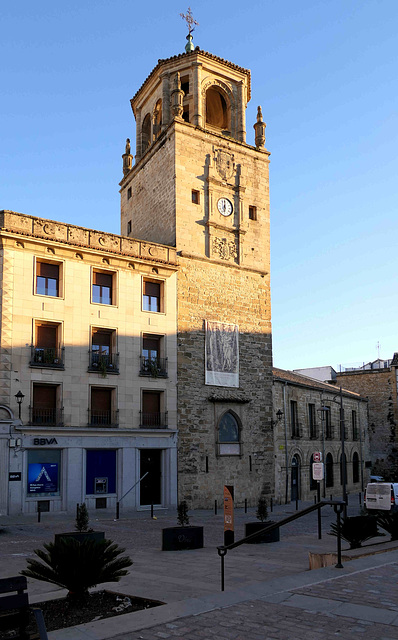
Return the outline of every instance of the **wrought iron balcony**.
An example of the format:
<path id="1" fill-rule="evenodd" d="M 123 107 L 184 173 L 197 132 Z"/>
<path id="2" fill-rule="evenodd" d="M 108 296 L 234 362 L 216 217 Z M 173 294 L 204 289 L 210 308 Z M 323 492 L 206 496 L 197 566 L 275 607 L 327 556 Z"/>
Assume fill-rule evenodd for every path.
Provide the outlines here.
<path id="1" fill-rule="evenodd" d="M 64 369 L 64 347 L 60 348 L 33 346 L 31 348 L 31 352 L 30 367 L 38 367 L 42 368 L 46 367 L 51 368 L 55 368 Z"/>
<path id="2" fill-rule="evenodd" d="M 334 436 L 334 431 L 333 426 L 329 425 L 330 426 L 326 426 L 325 431 L 325 439 L 328 440 L 332 440 Z"/>
<path id="3" fill-rule="evenodd" d="M 302 433 L 301 426 L 297 423 L 292 425 L 291 426 L 291 438 L 294 439 L 299 439 L 302 437 Z"/>
<path id="4" fill-rule="evenodd" d="M 29 407 L 29 425 L 52 426 L 63 426 L 63 408 L 58 409 L 56 408 L 43 408 Z"/>
<path id="5" fill-rule="evenodd" d="M 167 358 L 147 358 L 143 356 L 140 356 L 140 376 L 161 377 L 168 377 L 168 362 Z"/>
<path id="6" fill-rule="evenodd" d="M 164 412 L 150 413 L 140 411 L 140 427 L 157 428 L 168 428 L 168 412 Z"/>
<path id="7" fill-rule="evenodd" d="M 95 427 L 112 427 L 114 428 L 119 426 L 119 414 L 118 410 L 113 411 L 111 410 L 104 410 L 88 409 L 88 426 Z"/>
<path id="8" fill-rule="evenodd" d="M 311 440 L 315 440 L 318 439 L 318 430 L 316 425 L 312 425 L 311 427 L 310 425 L 310 438 Z"/>
<path id="9" fill-rule="evenodd" d="M 96 351 L 90 351 L 89 354 L 90 357 L 88 369 L 89 371 L 99 373 L 105 376 L 108 374 L 119 374 L 119 353 L 101 354 Z"/>

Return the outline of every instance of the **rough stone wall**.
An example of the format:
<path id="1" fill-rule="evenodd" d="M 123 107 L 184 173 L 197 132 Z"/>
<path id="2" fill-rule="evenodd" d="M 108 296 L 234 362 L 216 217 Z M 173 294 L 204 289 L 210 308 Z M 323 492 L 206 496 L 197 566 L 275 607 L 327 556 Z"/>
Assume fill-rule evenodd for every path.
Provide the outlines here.
<path id="1" fill-rule="evenodd" d="M 174 139 L 171 138 L 170 131 L 166 131 L 148 151 L 122 182 L 121 195 L 121 233 L 136 238 L 154 242 L 161 242 L 167 245 L 175 246 L 175 196 Z M 131 234 L 127 233 L 127 225 L 131 220 Z M 131 187 L 131 198 L 128 198 L 128 191 Z"/>
<path id="2" fill-rule="evenodd" d="M 286 474 L 287 476 L 287 502 L 291 499 L 291 465 L 293 456 L 297 456 L 300 462 L 299 491 L 301 500 L 311 500 L 317 491 L 310 489 L 310 466 L 312 453 L 320 450 L 324 456 L 324 463 L 329 452 L 333 458 L 333 470 L 334 482 L 333 487 L 326 487 L 323 493 L 328 497 L 331 493 L 335 496 L 341 495 L 340 472 L 341 441 L 340 436 L 340 406 L 336 399 L 336 394 L 330 394 L 315 388 L 287 385 L 285 392 L 285 402 L 283 390 L 285 383 L 275 380 L 273 387 L 274 416 L 279 409 L 284 412 L 281 422 L 274 419 L 275 447 L 275 499 L 280 503 L 286 503 Z M 362 400 L 343 397 L 343 404 L 345 415 L 345 451 L 347 462 L 347 489 L 348 493 L 362 490 L 361 475 L 359 483 L 353 483 L 353 457 L 356 452 L 362 461 L 365 487 L 369 475 L 365 465 L 369 455 L 369 446 L 367 412 L 367 403 Z M 322 435 L 322 422 L 318 411 L 324 403 L 331 411 L 332 438 L 324 441 Z M 290 400 L 297 401 L 298 419 L 300 438 L 293 438 L 290 420 Z M 310 439 L 309 411 L 308 404 L 315 404 L 316 426 L 317 438 Z M 351 416 L 352 411 L 356 411 L 357 419 L 358 438 L 354 440 Z"/>
<path id="3" fill-rule="evenodd" d="M 232 484 L 235 488 L 235 503 L 242 504 L 245 498 L 254 506 L 264 486 L 269 495 L 273 493 L 274 471 L 273 437 L 271 427 L 272 405 L 272 354 L 268 279 L 259 274 L 201 260 L 181 258 L 178 279 L 178 412 L 179 442 L 179 500 L 186 499 L 193 508 L 213 508 L 215 498 L 222 504 L 223 484 Z M 239 350 L 240 366 L 239 389 L 205 385 L 205 319 L 236 323 L 239 327 Z M 241 443 L 241 456 L 218 456 L 216 446 L 218 420 L 227 409 L 235 412 L 242 422 Z M 215 395 L 225 397 L 225 402 L 210 402 L 209 397 Z M 231 400 L 240 398 L 242 403 Z"/>
<path id="4" fill-rule="evenodd" d="M 0 281 L 2 285 L 0 288 L 0 311 L 1 315 L 0 332 L 0 404 L 11 406 L 11 388 L 12 366 L 12 350 L 13 298 L 14 276 L 14 264 L 13 255 L 7 254 L 2 245 L 0 252 Z"/>
<path id="5" fill-rule="evenodd" d="M 395 369 L 387 369 L 369 370 L 338 373 L 336 383 L 346 388 L 357 392 L 369 399 L 369 421 L 370 443 L 370 455 L 374 466 L 386 462 L 388 457 L 396 450 L 397 440 L 398 411 L 395 378 Z"/>

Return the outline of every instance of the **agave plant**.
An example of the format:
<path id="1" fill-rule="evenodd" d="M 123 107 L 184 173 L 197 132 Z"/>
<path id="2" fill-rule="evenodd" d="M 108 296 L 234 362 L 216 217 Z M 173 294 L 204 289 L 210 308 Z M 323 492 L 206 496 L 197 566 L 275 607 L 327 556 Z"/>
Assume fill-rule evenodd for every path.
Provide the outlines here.
<path id="1" fill-rule="evenodd" d="M 341 538 L 350 544 L 350 549 L 360 548 L 365 541 L 377 536 L 385 535 L 378 532 L 376 519 L 370 516 L 357 516 L 353 517 L 342 518 L 340 522 L 340 530 Z M 338 534 L 338 528 L 336 523 L 332 523 L 331 528 L 330 535 L 337 536 Z"/>
<path id="2" fill-rule="evenodd" d="M 398 512 L 385 512 L 383 513 L 379 513 L 376 518 L 379 526 L 391 535 L 391 540 L 398 540 Z"/>
<path id="3" fill-rule="evenodd" d="M 27 560 L 27 569 L 20 572 L 24 576 L 55 584 L 68 590 L 68 598 L 79 600 L 88 596 L 88 589 L 98 584 L 106 582 L 117 582 L 129 572 L 125 569 L 133 564 L 129 556 L 120 556 L 126 550 L 109 540 L 102 540 L 98 541 L 88 540 L 80 542 L 72 538 L 63 538 L 55 543 L 44 544 L 44 549 L 38 549 L 34 551 L 42 562 L 35 559 Z"/>

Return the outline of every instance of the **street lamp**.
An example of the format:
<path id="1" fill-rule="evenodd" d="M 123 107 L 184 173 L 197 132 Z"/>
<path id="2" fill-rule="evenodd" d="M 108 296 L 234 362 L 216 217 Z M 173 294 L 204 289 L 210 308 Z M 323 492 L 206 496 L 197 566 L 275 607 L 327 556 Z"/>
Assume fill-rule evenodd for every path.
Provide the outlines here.
<path id="1" fill-rule="evenodd" d="M 21 420 L 21 405 L 25 396 L 20 390 L 15 395 L 16 400 L 18 404 L 18 408 L 19 420 Z"/>

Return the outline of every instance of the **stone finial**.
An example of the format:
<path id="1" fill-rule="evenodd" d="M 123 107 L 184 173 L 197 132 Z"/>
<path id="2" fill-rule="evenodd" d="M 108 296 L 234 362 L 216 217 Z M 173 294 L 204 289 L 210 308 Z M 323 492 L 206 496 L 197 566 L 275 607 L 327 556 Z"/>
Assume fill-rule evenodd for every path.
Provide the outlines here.
<path id="1" fill-rule="evenodd" d="M 258 106 L 257 115 L 257 121 L 253 126 L 255 130 L 255 143 L 256 147 L 263 147 L 264 149 L 265 143 L 265 132 L 266 124 L 263 122 L 261 106 Z"/>
<path id="2" fill-rule="evenodd" d="M 122 156 L 123 160 L 123 172 L 124 176 L 128 174 L 132 168 L 132 163 L 133 157 L 130 152 L 131 151 L 130 140 L 128 137 L 126 140 L 125 152 Z"/>
<path id="3" fill-rule="evenodd" d="M 172 111 L 174 118 L 182 119 L 183 109 L 183 102 L 184 92 L 181 87 L 180 72 L 176 72 L 174 79 L 174 85 L 172 93 Z"/>

